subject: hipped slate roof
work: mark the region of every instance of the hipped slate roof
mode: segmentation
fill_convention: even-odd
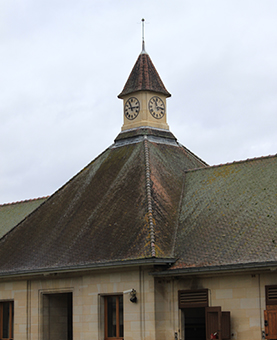
[[[185,148],[177,143],[169,132],[152,132],[147,128],[140,133],[122,133],[115,144],[104,152],[43,203],[40,207],[0,240],[0,274],[4,275],[9,273],[59,269],[82,265],[137,259],[173,257],[174,246],[184,180],[186,170],[207,166],[206,164]]]
[[[194,267],[202,267],[269,262],[277,260],[277,155],[245,161],[186,172],[178,225],[175,254],[179,259],[171,269]]]
[[[169,258],[177,260],[168,271],[188,269],[216,267],[241,264],[256,264],[277,262],[277,155],[210,167],[184,147],[178,144],[171,133],[152,129],[139,129],[121,133],[116,139],[116,143],[105,151],[0,240],[0,275],[48,270],[69,269],[78,266],[98,264],[102,265],[114,261],[158,259]]]
[[[6,204],[0,205],[0,239],[4,235],[14,227],[39,206],[48,198],[46,197],[36,199],[28,200]]]
[[[272,263],[277,261],[277,155],[210,167],[184,147],[178,144],[171,133],[152,129],[138,129],[121,133],[116,139],[116,143],[104,152],[74,177],[0,240],[0,275],[48,270],[69,269],[74,267],[97,264],[103,265],[114,261],[139,260],[171,258],[174,263],[168,272],[235,265]]]
[[[170,98],[171,95],[166,89],[154,65],[151,60],[149,56],[144,50],[139,56],[134,66],[124,87],[122,91],[118,96],[119,98],[123,98],[124,96],[137,91],[151,91],[163,94]]]

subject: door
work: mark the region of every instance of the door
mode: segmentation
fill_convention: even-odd
[[[221,307],[206,307],[206,338],[207,340],[214,339],[222,340],[221,331],[221,315],[222,317],[221,311]]]
[[[205,310],[204,306],[199,308],[187,308],[183,309],[184,321],[184,336],[185,340],[206,340],[205,323]]]
[[[265,338],[268,340],[272,340],[277,339],[277,310],[264,310],[264,314],[265,330]]]
[[[214,339],[223,340],[229,340],[231,337],[230,316],[230,312],[223,312],[221,311],[221,307],[206,307],[206,340]]]

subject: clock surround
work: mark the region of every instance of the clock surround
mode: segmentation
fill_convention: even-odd
[[[140,110],[140,103],[138,99],[135,97],[133,96],[129,98],[128,99],[125,103],[124,108],[124,113],[125,117],[129,120],[132,120],[136,119],[139,114]]]
[[[152,116],[156,119],[162,119],[165,113],[165,105],[162,99],[158,96],[154,96],[149,100],[148,107],[149,111]]]

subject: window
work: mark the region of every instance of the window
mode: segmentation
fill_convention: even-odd
[[[0,302],[0,338],[1,340],[6,339],[13,339],[13,302],[9,301],[6,302]]]
[[[266,305],[277,305],[277,286],[265,286],[266,300]]]
[[[105,296],[105,339],[123,339],[123,296],[121,295],[118,295],[114,296]]]
[[[208,306],[208,289],[204,289],[200,290],[180,290],[178,293],[179,299],[179,308],[206,307]]]

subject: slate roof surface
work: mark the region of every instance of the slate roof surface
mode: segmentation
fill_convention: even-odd
[[[119,260],[146,259],[153,256],[153,248],[157,257],[163,258],[171,257],[173,248],[185,170],[202,167],[206,164],[182,146],[151,142],[146,137],[143,141],[136,143],[128,143],[120,147],[116,144],[104,152],[49,198],[44,204],[9,233],[0,240],[0,274],[60,268]]]
[[[28,200],[6,204],[0,205],[0,238],[8,232],[14,227],[28,215],[44,202],[48,198],[46,197],[36,199]]]
[[[151,91],[161,93],[168,97],[172,96],[166,89],[154,65],[151,60],[150,56],[145,52],[140,54],[134,66],[124,87],[122,91],[118,96],[119,98],[123,98],[124,96],[137,91],[146,91],[144,90]]]
[[[167,258],[178,259],[168,271],[195,268],[209,268],[228,265],[269,263],[277,260],[277,156],[271,156],[216,166],[209,166],[187,149],[177,143],[175,137],[169,132],[143,128],[139,130],[123,132],[116,138],[116,142],[49,198],[0,206],[0,214],[2,221],[8,221],[8,229],[12,229],[0,239],[0,275],[55,269],[128,260],[156,258]],[[21,217],[23,221],[14,227]]]
[[[216,266],[234,264],[259,263],[270,261],[277,261],[277,155],[245,161],[186,172],[185,177],[181,208],[178,224],[179,224],[176,241],[175,254],[179,259],[171,269],[193,267]]]

